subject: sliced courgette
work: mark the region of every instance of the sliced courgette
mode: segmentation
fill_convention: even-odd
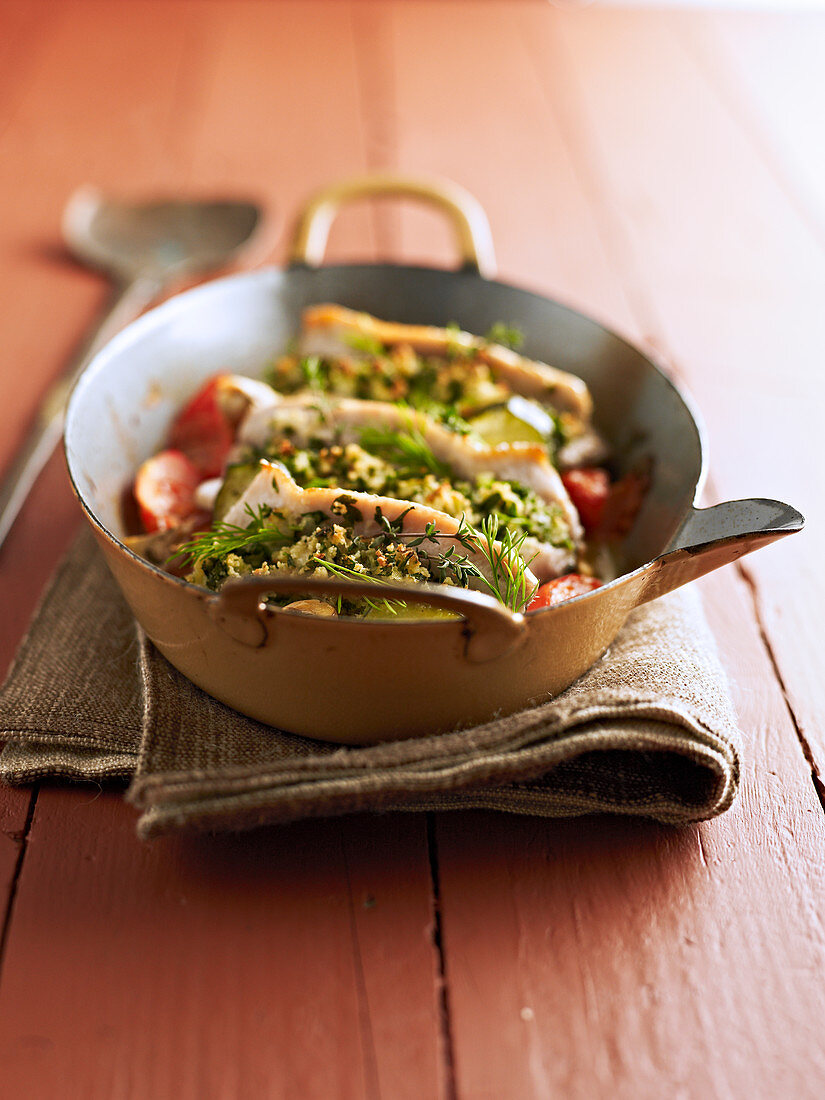
[[[554,419],[548,412],[535,402],[515,394],[504,404],[492,406],[484,410],[469,421],[473,431],[488,444],[493,446],[504,443],[525,442],[552,445],[556,428]]]
[[[214,512],[214,522],[220,521],[241,496],[260,469],[260,463],[240,463],[228,466],[223,483],[215,499]]]
[[[409,603],[402,606],[397,602],[387,604],[379,600],[373,600],[373,605],[367,609],[363,616],[364,619],[383,621],[403,621],[429,619],[460,619],[460,615],[449,610],[425,605]]]

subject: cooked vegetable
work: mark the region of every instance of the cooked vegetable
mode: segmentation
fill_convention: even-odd
[[[258,471],[258,463],[234,463],[227,467],[222,484],[215,498],[213,510],[213,516],[216,524],[220,522],[232,506],[236,503]]]
[[[505,404],[492,406],[469,420],[471,430],[488,444],[493,446],[505,443],[525,442],[545,444],[553,453],[557,442],[564,438],[559,419],[535,402],[517,395],[510,398]]]
[[[568,574],[541,585],[536,591],[526,609],[530,611],[555,605],[578,596],[583,595],[601,586],[602,582],[594,577],[577,574]]]
[[[161,452],[144,462],[139,469],[135,480],[134,493],[141,521],[146,532],[163,531],[174,527],[198,511],[198,507],[195,501],[195,490],[202,479],[198,467],[185,455],[177,450],[170,449]]]
[[[234,439],[234,427],[221,400],[221,386],[222,376],[216,376],[207,383],[187,404],[174,420],[169,435],[169,447],[184,453],[197,468],[203,479],[219,476],[222,472]]]
[[[586,533],[593,535],[600,530],[606,504],[610,490],[610,480],[608,472],[604,468],[596,467],[571,469],[562,474],[562,480],[578,512]]]

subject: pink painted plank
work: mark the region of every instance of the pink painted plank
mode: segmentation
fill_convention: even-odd
[[[825,35],[825,13],[812,11],[792,19],[771,17],[764,13],[733,12],[716,11],[706,26],[697,27],[685,39],[689,51],[750,134],[766,163],[780,181],[787,197],[798,205],[808,219],[817,226],[820,243],[825,239],[825,153],[819,140],[822,96],[821,85],[822,40]]]
[[[438,827],[443,922],[459,1095],[604,1097],[817,1095],[825,1081],[825,1059],[817,1036],[825,1005],[825,936],[817,914],[825,881],[822,868],[825,821],[776,683],[751,616],[747,589],[730,568],[703,585],[711,622],[732,662],[734,697],[747,738],[742,793],[733,810],[715,822],[681,830],[605,817],[558,822],[501,819],[487,814],[442,817]],[[483,845],[486,860],[480,873],[478,850]]]
[[[190,159],[178,179],[260,195],[274,213],[262,257],[283,263],[298,209],[315,190],[340,177],[362,174],[368,166],[364,132],[370,104],[363,103],[353,29],[353,4],[324,2],[308,6],[299,0],[287,0],[265,6],[254,0],[241,0],[228,8],[220,2],[199,8],[199,36],[209,69],[198,76],[196,66],[188,66],[189,79],[198,83],[198,100],[181,122]],[[341,260],[357,256],[373,258],[374,240],[369,212],[355,209],[332,229],[329,257]]]
[[[134,812],[115,795],[98,796],[93,788],[42,791],[17,892],[0,985],[4,1086],[28,1095],[57,1095],[68,1079],[84,1095],[346,1095],[439,1096],[444,1088],[435,946],[432,937],[431,887],[424,819],[402,818],[315,824],[231,840],[140,845],[134,837]],[[7,83],[18,106],[0,148],[16,171],[0,179],[0,197],[10,199],[7,242],[17,260],[0,267],[0,286],[22,288],[25,306],[8,319],[7,346],[36,367],[20,372],[17,402],[0,407],[0,427],[19,423],[102,298],[100,280],[30,250],[31,240],[55,240],[59,210],[72,185],[87,178],[123,194],[184,188],[201,194],[234,188],[278,205],[279,214],[251,262],[286,244],[288,212],[326,178],[364,169],[362,110],[348,4],[166,4],[120,3],[44,7],[33,65]],[[78,519],[57,460],[37,488],[7,548],[12,569],[1,581],[6,621],[3,656],[8,660],[48,573]],[[356,211],[335,231],[331,255],[372,247],[371,215]],[[12,833],[25,818],[26,794],[10,794]],[[18,853],[13,838],[3,847],[0,873],[8,880]],[[13,175],[38,180],[28,195],[12,194]],[[325,106],[334,101],[343,114],[331,136]],[[42,170],[48,150],[58,155],[53,172]],[[11,454],[15,438],[0,430]]]
[[[643,292],[655,301],[659,317],[658,338],[686,374],[707,422],[717,483],[724,496],[773,496],[790,501],[809,517],[806,534],[748,559],[745,569],[756,585],[758,607],[800,730],[809,742],[820,773],[825,766],[825,685],[821,673],[823,598],[821,562],[825,553],[825,494],[819,445],[825,402],[821,367],[825,348],[820,306],[825,285],[825,255],[816,214],[801,199],[805,184],[797,159],[783,155],[782,143],[767,141],[778,124],[725,61],[727,46],[714,36],[715,20],[605,13],[586,20],[559,18],[558,25],[571,61],[558,78],[581,93],[585,124],[580,140],[592,150],[602,187],[614,193],[618,246],[629,267],[644,273]],[[825,49],[825,22],[765,16],[762,28],[780,54],[796,47],[801,25]],[[804,83],[797,88],[803,113],[809,110]],[[753,109],[743,114],[730,88]],[[646,59],[626,78],[633,57]]]
[[[706,587],[727,614],[714,616],[714,626],[735,681],[744,727],[757,733],[741,802],[723,821],[679,834],[638,823],[599,820],[557,824],[502,820],[491,815],[443,817],[438,831],[448,985],[459,1095],[660,1095],[664,1088],[690,1095],[756,1093],[765,1079],[783,1090],[811,1095],[825,1077],[822,1057],[808,1054],[822,1010],[822,930],[813,916],[821,889],[822,811],[742,583],[730,569]],[[716,258],[737,240],[720,222],[754,157],[746,136],[733,132],[718,97],[696,88],[679,34],[698,20],[589,12],[570,15],[511,7],[495,41],[513,43],[508,82],[497,78],[488,38],[481,33],[462,43],[457,71],[492,75],[471,85],[473,117],[485,119],[484,155],[555,133],[518,202],[500,203],[504,240],[524,240],[538,223],[530,197],[563,179],[554,197],[561,237],[588,275],[592,311],[605,316],[620,284],[629,285],[630,325],[661,346],[669,347],[671,315],[684,320],[709,279],[701,251]],[[706,371],[696,348],[678,358],[680,371],[700,393],[709,415],[737,434],[717,463],[725,492],[743,468],[732,451],[748,449],[729,402],[753,385],[753,366],[739,355],[729,383],[716,365]],[[397,49],[398,115],[414,120],[413,103],[427,94],[438,100],[444,131],[457,132],[458,116],[471,113],[460,92],[445,97],[431,68],[425,71]],[[726,261],[730,271],[691,331],[706,343],[721,335],[727,353],[732,346],[723,315],[754,280],[745,234]],[[396,17],[396,41],[422,43],[444,28],[439,10],[406,6]],[[432,169],[478,154],[474,142],[436,145],[420,122],[405,129],[405,142],[430,154]],[[504,156],[485,177],[494,191],[515,158]],[[798,231],[784,253],[783,278],[803,243]],[[718,205],[715,248],[701,226]],[[774,466],[766,487],[748,486],[752,492],[771,492],[777,478],[776,452],[769,453]],[[479,9],[474,27],[499,19],[499,9]],[[777,237],[792,216],[780,193]],[[758,446],[754,473],[765,475],[769,456]],[[520,109],[496,113],[514,89]],[[795,483],[814,493],[815,480],[795,471]],[[796,293],[796,275],[783,291],[783,306]],[[757,354],[766,379],[769,348]],[[814,262],[806,245],[802,268]],[[757,357],[755,336],[747,350]]]
[[[195,1098],[206,1096],[439,1096],[437,1022],[429,887],[423,817],[403,816],[298,824],[248,835],[139,842],[134,835],[134,813],[116,794],[51,788],[41,792],[17,897],[0,992],[0,1045],[4,1086],[10,1095],[59,1096],[67,1080],[83,1096],[165,1095]]]
[[[553,22],[553,11],[546,5],[478,4],[469,15],[467,4],[412,1],[374,6],[390,61],[386,97],[379,102],[387,127],[394,126],[383,147],[383,161],[396,169],[449,177],[478,197],[490,220],[501,279],[534,289],[596,314],[619,331],[639,332],[625,281],[616,278],[601,236],[598,209],[567,146],[556,103],[547,95],[524,47],[528,13],[540,22]],[[397,223],[400,259],[448,265],[456,261],[450,233],[436,216],[405,208]],[[454,43],[448,63],[438,64],[440,43]],[[473,34],[467,34],[467,20],[472,17]]]
[[[25,841],[26,824],[33,793],[30,789],[20,790],[0,786],[0,938],[5,927],[7,918],[7,908],[11,901]]]

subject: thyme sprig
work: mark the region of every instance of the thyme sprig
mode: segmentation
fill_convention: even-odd
[[[535,555],[526,560],[523,555],[527,532],[516,534],[501,525],[498,515],[494,513],[486,516],[479,529],[471,525],[462,516],[455,534],[439,533],[434,522],[426,523],[424,531],[411,538],[409,532],[403,536],[409,547],[418,547],[427,542],[438,544],[441,539],[452,539],[452,544],[445,552],[427,553],[430,567],[442,582],[451,575],[459,586],[467,588],[470,578],[477,578],[490,593],[513,612],[521,612],[535,595],[538,585],[528,582],[528,568]],[[388,519],[377,506],[375,512],[375,520],[387,534],[397,536],[402,533],[404,517],[412,510],[407,508],[394,522]],[[469,554],[481,554],[488,564],[490,576],[486,576],[469,558]],[[467,552],[463,555],[456,554],[456,542]]]

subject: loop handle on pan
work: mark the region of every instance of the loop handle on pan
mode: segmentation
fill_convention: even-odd
[[[454,229],[461,260],[461,269],[478,274],[485,278],[495,278],[496,264],[491,232],[487,217],[478,200],[461,186],[444,179],[425,179],[387,173],[377,173],[339,182],[324,189],[310,199],[299,215],[290,250],[289,265],[320,266],[323,260],[330,229],[342,205],[355,200],[385,196],[414,198],[434,206],[446,214]]]
[[[393,600],[426,605],[455,612],[464,618],[467,638],[465,657],[472,663],[483,663],[503,655],[511,650],[526,636],[525,616],[512,612],[492,597],[472,590],[421,583],[411,584],[362,582],[283,573],[269,576],[248,577],[227,582],[208,604],[209,613],[219,626],[238,641],[255,648],[265,645],[272,629],[279,629],[275,621],[294,614],[283,609],[269,609],[262,603],[264,596],[274,594],[319,595]]]

